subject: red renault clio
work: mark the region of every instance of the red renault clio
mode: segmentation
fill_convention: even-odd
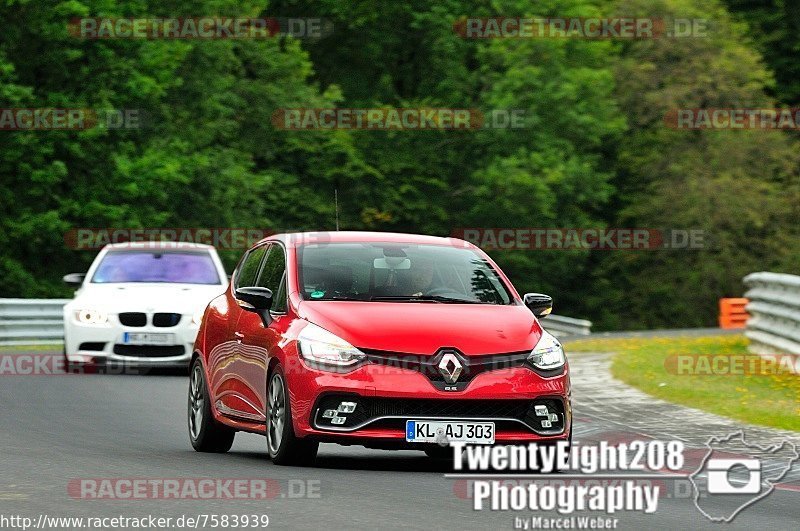
[[[188,418],[190,441],[197,451],[224,452],[230,449],[237,430],[265,434],[269,455],[276,464],[310,464],[321,441],[370,447],[420,449],[432,456],[447,456],[449,442],[484,444],[571,440],[570,387],[567,362],[560,342],[542,329],[538,320],[551,313],[552,298],[533,293],[520,297],[498,266],[479,248],[459,239],[388,233],[334,232],[276,235],[259,242],[241,259],[227,291],[208,304],[195,344],[190,380]]]

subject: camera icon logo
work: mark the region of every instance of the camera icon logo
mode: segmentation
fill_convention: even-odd
[[[695,472],[688,476],[694,488],[694,504],[701,513],[713,522],[730,522],[743,510],[769,495],[800,459],[797,446],[788,440],[772,440],[769,446],[762,446],[746,441],[742,430],[723,437],[711,437],[706,444],[708,451]]]
[[[758,494],[761,490],[761,462],[757,459],[709,459],[707,463],[707,490],[709,494]],[[733,475],[738,471],[749,472],[748,479],[743,481]]]

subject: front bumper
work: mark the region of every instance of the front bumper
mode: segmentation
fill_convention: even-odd
[[[476,375],[463,391],[445,391],[437,389],[428,377],[413,370],[367,364],[347,374],[340,374],[308,368],[301,362],[297,363],[303,366],[286,374],[291,394],[291,403],[295,433],[300,437],[310,437],[323,441],[359,444],[386,442],[405,443],[405,420],[494,421],[496,428],[495,441],[521,442],[568,439],[571,433],[572,416],[570,398],[569,369],[566,365],[562,374],[544,378],[525,366],[493,370]],[[356,402],[355,412],[346,416],[345,424],[334,426],[322,414],[343,401]],[[558,415],[549,427],[542,427],[541,422],[545,417],[535,415],[535,406],[548,404],[548,414]]]
[[[199,327],[192,323],[192,316],[183,315],[178,325],[167,327],[155,327],[150,324],[139,327],[129,327],[122,324],[116,315],[110,315],[108,322],[101,325],[89,325],[80,323],[70,316],[66,316],[64,321],[65,337],[65,352],[67,360],[71,363],[98,364],[121,367],[188,367]],[[165,345],[132,345],[124,343],[123,339],[125,332],[136,333],[167,333],[173,335],[173,342]]]

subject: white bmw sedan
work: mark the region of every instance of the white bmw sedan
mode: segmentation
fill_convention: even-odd
[[[226,289],[228,280],[216,250],[208,245],[152,242],[108,245],[101,250],[86,274],[77,273],[64,276],[64,282],[79,287],[73,300],[64,306],[65,360],[68,366],[87,364],[127,367],[133,366],[188,367],[201,318],[208,303]]]

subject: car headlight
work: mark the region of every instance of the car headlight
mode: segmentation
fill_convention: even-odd
[[[89,309],[80,309],[75,312],[75,317],[78,322],[82,324],[105,324],[108,320],[108,314],[99,310]]]
[[[341,369],[355,366],[366,358],[365,354],[344,340],[332,333],[309,322],[298,335],[299,350],[303,358],[309,362],[333,369]]]
[[[204,316],[205,309],[201,309],[193,314],[192,319],[192,323],[199,326],[201,324],[203,316]]]
[[[551,370],[556,369],[564,365],[566,360],[562,345],[554,336],[544,330],[542,335],[536,346],[531,352],[527,359],[530,364],[539,369],[546,370]]]

